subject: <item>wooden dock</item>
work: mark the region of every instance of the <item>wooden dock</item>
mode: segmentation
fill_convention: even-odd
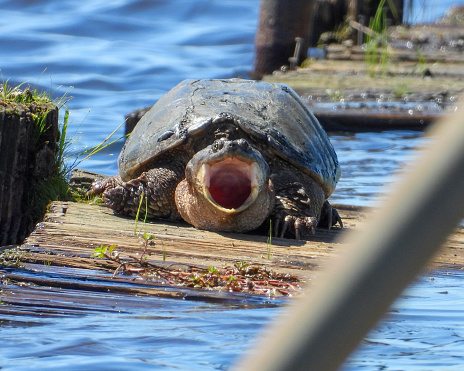
[[[219,233],[198,230],[183,223],[165,223],[158,221],[139,221],[136,226],[134,219],[113,215],[112,211],[102,206],[83,203],[65,202],[54,202],[44,219],[16,253],[19,261],[26,264],[23,269],[11,269],[3,275],[4,279],[42,286],[61,288],[69,287],[97,291],[109,291],[171,297],[192,297],[224,299],[229,295],[243,294],[277,296],[297,295],[305,284],[317,278],[317,271],[344,248],[338,241],[341,234],[357,228],[368,217],[369,213],[355,207],[337,206],[345,227],[330,230],[318,229],[315,235],[305,241],[275,238],[269,244],[267,235]],[[459,228],[450,238],[434,259],[431,268],[460,269],[464,266],[464,228]],[[111,254],[104,258],[91,257],[102,246],[114,246]],[[151,236],[151,241],[143,237]]]

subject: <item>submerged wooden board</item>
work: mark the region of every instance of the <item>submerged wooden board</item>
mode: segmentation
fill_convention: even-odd
[[[382,67],[384,71],[371,76],[372,66],[355,58],[344,60],[310,60],[305,67],[290,71],[276,71],[271,75],[265,76],[263,80],[274,83],[285,83],[294,89],[304,100],[327,131],[351,131],[412,130],[423,130],[434,121],[456,110],[459,98],[464,92],[464,65],[461,54],[460,61],[429,63],[419,68],[420,62],[397,60]],[[428,71],[431,76],[424,76],[424,71]]]

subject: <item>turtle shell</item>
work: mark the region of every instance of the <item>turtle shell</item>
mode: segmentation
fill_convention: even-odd
[[[198,135],[209,125],[214,125],[215,121],[226,116],[255,140],[265,144],[269,150],[308,174],[320,183],[328,197],[333,192],[340,175],[340,170],[336,154],[325,131],[297,94],[285,84],[276,84],[260,81],[236,79],[226,80],[186,80],[178,84],[164,96],[143,116],[126,142],[119,157],[118,164],[121,177],[127,182],[147,166],[156,157],[186,142],[187,138],[193,138]]]

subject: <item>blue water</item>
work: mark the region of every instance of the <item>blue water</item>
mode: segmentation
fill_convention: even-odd
[[[27,295],[28,291],[42,292],[46,298],[40,304],[16,306],[16,314],[4,314],[3,309],[12,311],[11,305],[0,306],[0,366],[6,370],[140,370],[225,370],[253,345],[257,335],[275,316],[285,309],[283,300],[273,300],[265,298],[251,299],[244,298],[243,302],[211,304],[207,302],[132,296],[112,293],[87,293],[84,299],[72,290],[62,289],[50,299],[48,288],[35,287],[18,289],[7,286],[4,293],[11,290]],[[379,327],[372,331],[343,367],[343,371],[366,370],[459,370],[464,364],[464,293],[462,286],[464,275],[463,271],[432,272],[421,277],[393,306]],[[85,301],[104,298],[105,307],[93,306]]]
[[[173,86],[186,78],[212,78],[245,77],[252,68],[254,43],[259,6],[259,0],[120,0],[16,1],[0,1],[0,68],[2,75],[14,85],[26,81],[59,96],[66,94],[73,97],[67,105],[70,111],[69,133],[73,142],[70,152],[70,162],[78,154],[99,143],[124,121],[124,115],[135,109],[151,105]],[[193,370],[226,369],[251,345],[260,329],[282,310],[281,301],[256,305],[244,299],[244,305],[236,306],[145,297],[132,299],[122,295],[104,294],[110,305],[117,309],[109,311],[84,307],[81,311],[52,311],[61,301],[44,303],[44,310],[34,314],[19,311],[16,315],[0,313],[0,367],[10,370],[40,369],[95,370],[170,369]],[[464,346],[462,341],[464,320],[461,313],[463,273],[454,271],[451,275],[439,274],[433,282],[424,276],[395,304],[394,309],[380,327],[371,333],[359,350],[350,359],[346,369],[387,370],[453,370],[463,363]],[[371,205],[382,197],[384,185],[392,181],[415,148],[424,144],[421,134],[416,132],[385,132],[376,134],[332,134],[331,138],[339,156],[342,167],[342,177],[333,198],[334,202],[362,205]],[[81,168],[110,175],[117,172],[116,158],[123,143],[119,142],[80,164]],[[443,15],[453,0],[414,3],[413,21],[419,22]]]
[[[58,305],[69,305],[68,301],[58,298],[52,304],[44,303],[41,311],[33,316],[20,314],[12,315],[0,315],[0,339],[2,343],[0,354],[0,368],[10,370],[113,370],[208,370],[223,369],[237,359],[261,328],[273,318],[278,304],[266,299],[250,300],[243,304],[215,304],[149,297],[138,298],[133,296],[105,293],[87,293],[87,299],[104,297],[108,308],[92,308],[84,305],[81,310],[70,310],[62,309],[50,315],[49,310]],[[70,290],[60,290],[61,295],[69,294]]]
[[[359,350],[352,355],[343,370],[406,370],[411,371],[462,370],[464,366],[464,291],[462,287],[464,276],[462,271],[449,273],[434,273],[420,278],[392,307],[387,317],[378,328],[372,331],[361,345]]]
[[[253,62],[253,43],[257,22],[259,1],[243,0],[198,1],[186,0],[166,1],[0,1],[1,16],[0,67],[3,76],[15,84],[26,81],[52,92],[56,97],[65,94],[73,97],[67,105],[71,111],[69,132],[75,142],[71,157],[99,143],[124,121],[124,116],[135,109],[152,105],[167,91],[179,82],[187,78],[215,78],[247,76]],[[115,158],[123,144],[119,143],[81,165],[82,168],[113,175],[117,170]],[[123,135],[123,128],[118,134]]]

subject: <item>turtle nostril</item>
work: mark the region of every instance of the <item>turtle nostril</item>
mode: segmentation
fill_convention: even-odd
[[[249,149],[249,143],[244,139],[240,139],[237,141],[237,145],[241,147],[242,149],[247,150]]]

